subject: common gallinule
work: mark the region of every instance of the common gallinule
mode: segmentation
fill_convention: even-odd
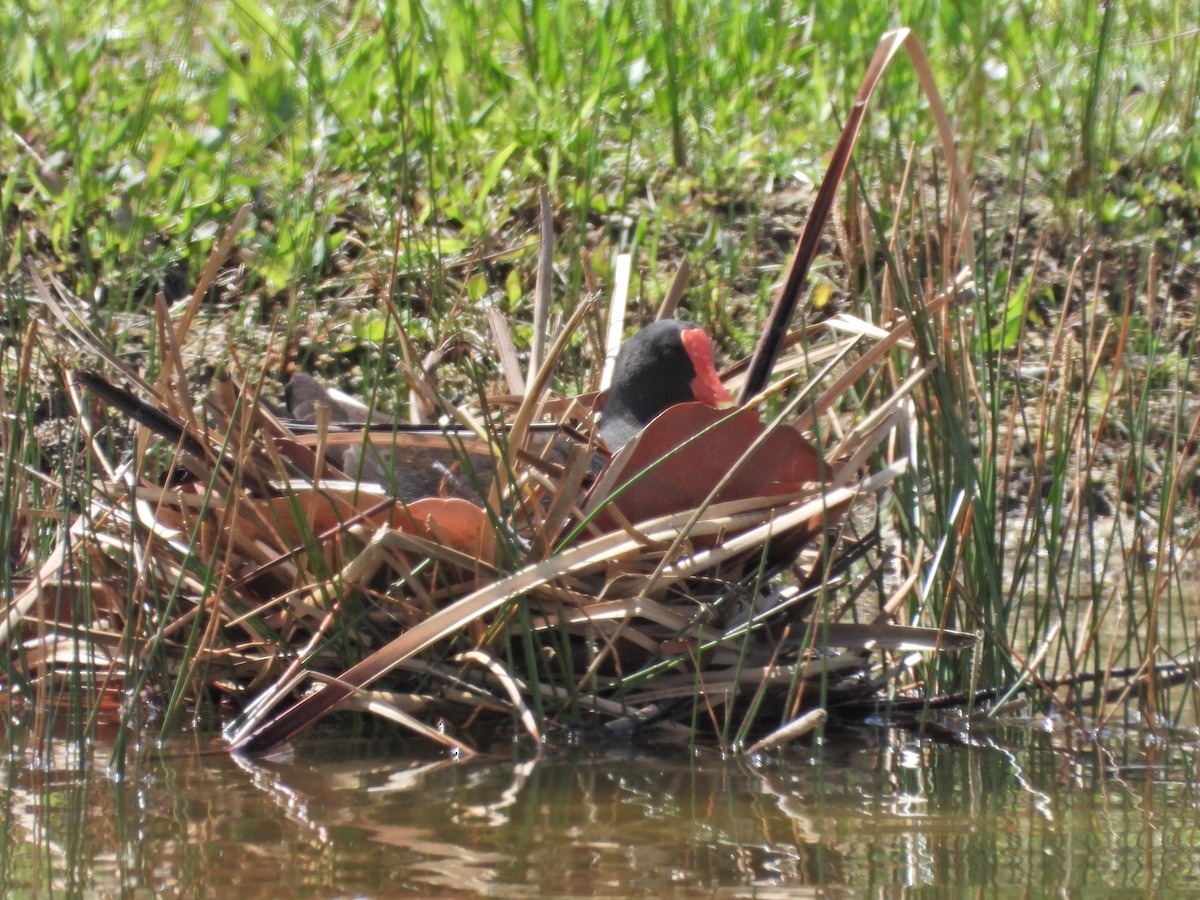
[[[679,403],[699,400],[715,407],[730,403],[732,399],[717,375],[710,341],[706,333],[696,325],[675,319],[662,319],[645,327],[623,345],[615,363],[612,382],[605,395],[599,429],[601,435],[612,451],[618,451],[665,409]]]
[[[599,433],[612,453],[621,449],[663,410],[678,403],[700,400],[716,407],[732,401],[716,372],[709,336],[697,325],[665,318],[642,329],[622,346],[615,364],[612,382],[602,399]],[[389,491],[408,500],[435,495],[458,496],[477,502],[479,488],[490,482],[485,457],[478,459],[479,470],[466,475],[461,454],[445,448],[438,452],[428,447],[387,446],[374,443],[357,442],[330,447],[329,455],[342,470],[363,480],[383,484]],[[353,398],[327,388],[308,374],[296,374],[284,388],[288,409],[297,420],[313,423],[318,403],[329,407],[333,423],[362,425],[368,421],[368,410]],[[370,424],[385,425],[393,421],[378,413],[370,413]]]

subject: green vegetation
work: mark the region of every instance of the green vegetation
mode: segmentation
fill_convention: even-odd
[[[170,306],[191,295],[220,236],[244,205],[250,212],[185,341],[183,362],[194,379],[307,366],[394,409],[401,326],[421,355],[460,335],[478,352],[442,385],[449,394],[499,376],[483,310],[500,309],[527,351],[536,268],[538,185],[547,184],[555,209],[553,314],[563,320],[588,291],[611,288],[613,251],[635,253],[631,303],[639,321],[651,316],[683,259],[694,268],[682,306],[717,337],[725,360],[748,354],[861,77],[882,32],[908,24],[924,43],[975,182],[976,303],[944,320],[922,318],[918,303],[949,282],[946,180],[926,102],[907,63],[894,64],[876,96],[816,272],[841,308],[874,323],[914,310],[917,354],[940,362],[920,392],[916,469],[886,502],[883,517],[928,564],[911,617],[984,634],[976,659],[939,657],[922,671],[934,693],[1188,659],[1196,655],[1194,515],[1200,377],[1194,364],[1200,265],[1200,16],[1191,3],[913,3],[903,13],[871,2],[803,16],[786,3],[588,2],[205,4],[144,0],[95,5],[19,0],[0,19],[7,70],[0,94],[0,348],[0,529],[9,536],[2,581],[7,600],[62,540],[93,472],[83,443],[121,438],[80,433],[64,373],[97,364],[60,333],[28,274],[55,275],[79,318],[123,359],[153,378],[169,346],[153,324],[156,293]],[[838,412],[859,417],[895,387],[863,378]],[[587,385],[583,336],[557,374],[566,393]],[[1172,716],[1195,698],[1158,692],[1152,679],[1142,711]],[[1104,711],[1100,690],[1068,704],[1082,714]]]

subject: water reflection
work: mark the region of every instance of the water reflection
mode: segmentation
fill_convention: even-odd
[[[65,744],[39,760],[14,750],[0,796],[6,839],[0,850],[0,886],[10,893],[166,893],[186,895],[440,895],[621,897],[641,895],[796,896],[805,892],[890,895],[898,886],[1008,888],[1039,894],[1106,886],[1139,890],[1191,889],[1200,870],[1195,736],[1188,732],[1151,740],[1136,731],[1101,744],[1073,744],[1064,734],[1015,727],[942,739],[880,728],[830,730],[823,743],[753,762],[641,748],[532,760],[511,758],[461,764],[417,755],[422,748],[340,740],[310,741],[288,759],[237,761],[202,743],[140,753],[121,780],[107,775],[100,750],[84,758]]]

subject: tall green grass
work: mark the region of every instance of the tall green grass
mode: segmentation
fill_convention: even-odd
[[[667,202],[693,226],[725,217],[745,221],[772,187],[816,176],[838,119],[881,31],[901,22],[885,5],[798,19],[787,4],[307,4],[280,8],[246,1],[210,8],[167,3],[112,3],[104,8],[24,3],[7,18],[5,33],[13,88],[1,100],[11,161],[4,199],[36,225],[42,248],[67,265],[73,286],[84,297],[106,284],[112,305],[136,308],[151,287],[193,284],[219,223],[250,201],[256,207],[246,288],[302,305],[394,265],[431,295],[422,299],[436,313],[463,285],[442,285],[444,261],[505,242],[530,208],[530,186],[547,180],[561,210],[565,260],[611,215],[635,219],[631,235],[666,212],[647,210],[645,199]],[[1170,163],[1182,190],[1195,189],[1200,163],[1187,131],[1195,113],[1195,39],[1178,7],[1138,3],[1098,16],[1087,3],[1056,10],[1016,6],[975,24],[938,3],[907,11],[937,68],[975,167],[992,177],[1015,174],[1028,145],[1031,189],[1069,217],[1074,193],[1096,193],[1095,213],[1121,216],[1121,203],[1104,203],[1106,182],[1123,163],[1149,171]],[[872,123],[874,144],[866,153],[880,187],[895,186],[906,148],[931,134],[912,77],[897,68]],[[678,234],[686,250],[711,255],[716,240],[703,234]],[[358,280],[336,277],[339,251],[359,258]],[[9,230],[9,263],[35,235]],[[706,215],[687,216],[681,200],[701,200]],[[619,226],[590,239],[619,241]]]

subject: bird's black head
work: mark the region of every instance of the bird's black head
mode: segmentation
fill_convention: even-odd
[[[697,326],[674,319],[665,319],[653,323],[640,331],[623,345],[616,360],[612,382],[607,391],[600,428],[601,435],[614,452],[629,441],[650,421],[665,409],[678,403],[699,400],[718,406],[730,401],[729,395],[717,377],[710,343],[704,331]]]

